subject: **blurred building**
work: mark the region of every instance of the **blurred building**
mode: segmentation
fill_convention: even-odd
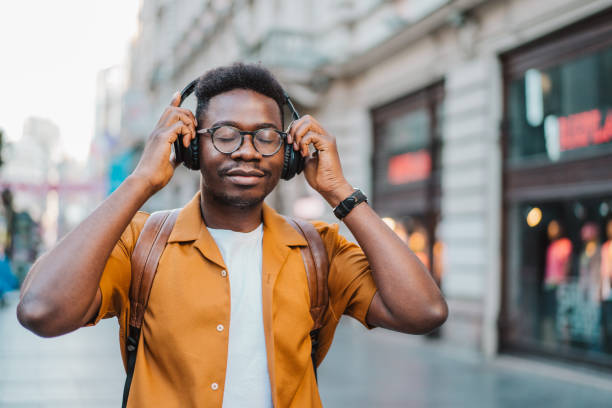
[[[50,190],[49,186],[58,182],[58,172],[60,131],[56,124],[46,118],[30,117],[25,120],[21,138],[17,141],[7,145],[3,157],[5,163],[2,169],[1,178],[2,189],[6,190],[11,204],[6,208],[12,215],[7,226],[8,234],[8,250],[18,278],[22,279],[41,248],[54,242],[57,238],[57,218],[58,204],[56,191]]]
[[[28,213],[33,220],[40,222],[46,234],[44,241],[51,244],[57,237],[57,198],[55,194],[50,194],[49,185],[56,184],[59,180],[58,170],[60,133],[57,125],[47,119],[34,117],[30,117],[25,120],[21,139],[7,146],[7,151],[4,155],[5,163],[2,172],[2,182],[4,187],[10,189],[13,194],[13,204],[16,211]]]
[[[121,135],[122,102],[125,89],[125,67],[117,65],[103,70],[98,73],[96,84],[96,103],[94,135],[91,142],[88,160],[88,170],[90,179],[105,185],[101,192],[98,202],[107,193],[117,187],[110,178],[111,159],[115,156],[115,151],[123,151],[128,145],[122,143]]]
[[[140,16],[140,33],[133,45],[124,120],[133,146],[146,138],[174,92],[210,68],[236,61],[260,61],[274,72],[297,103],[299,112],[314,114],[337,139],[344,169],[350,181],[368,194],[374,207],[432,270],[449,300],[451,315],[441,332],[441,340],[481,350],[487,355],[510,351],[612,367],[612,173],[612,0],[560,0],[541,2],[526,0],[397,0],[280,2],[271,0],[231,1],[144,0]],[[283,212],[332,221],[331,211],[300,177],[280,185],[270,201]],[[197,189],[198,176],[183,170],[149,205],[158,208],[182,206]]]
[[[106,193],[107,184],[106,180],[95,177],[90,173],[91,169],[91,161],[96,161],[90,153],[90,160],[86,163],[67,157],[63,158],[58,165],[59,184],[51,186],[52,190],[57,196],[58,203],[57,218],[58,227],[57,230],[57,238],[61,238],[72,229],[78,225],[100,202],[104,198]]]

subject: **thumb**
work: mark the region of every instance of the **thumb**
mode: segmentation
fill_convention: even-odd
[[[174,150],[172,150],[170,155],[170,159],[169,159],[171,166],[172,164],[173,169],[176,169],[177,167],[180,163],[177,163],[176,156]]]
[[[174,106],[177,107],[179,106],[181,101],[181,97],[180,92],[179,93],[178,91],[174,93],[170,106]]]

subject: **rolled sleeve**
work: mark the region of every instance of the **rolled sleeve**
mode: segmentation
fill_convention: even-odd
[[[339,234],[337,224],[315,223],[317,228],[323,239],[327,249],[330,263],[328,282],[331,309],[336,318],[344,314],[351,316],[363,324],[367,329],[373,328],[368,325],[366,319],[369,308],[377,289],[371,273],[370,265],[365,255],[360,247]]]
[[[115,317],[120,317],[120,321],[124,321],[121,316],[126,315],[129,304],[129,293],[131,278],[131,255],[134,247],[144,223],[148,217],[148,213],[138,212],[123,233],[113,249],[107,261],[100,280],[99,286],[101,294],[101,303],[97,314],[94,320],[88,325],[96,325],[101,319]]]

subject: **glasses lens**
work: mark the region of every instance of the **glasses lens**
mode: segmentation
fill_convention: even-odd
[[[228,126],[222,126],[215,131],[213,135],[213,141],[214,145],[220,152],[225,153],[231,153],[237,149],[241,141],[241,136],[238,130],[232,127]]]
[[[269,129],[261,129],[256,132],[254,141],[256,149],[263,155],[271,155],[277,152],[279,148],[282,143],[282,136],[277,132],[273,129],[267,128]]]

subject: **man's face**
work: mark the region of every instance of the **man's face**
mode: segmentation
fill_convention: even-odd
[[[238,150],[230,154],[224,154],[215,149],[211,136],[209,133],[200,135],[201,158],[200,163],[202,178],[201,184],[202,192],[211,196],[216,200],[231,206],[247,207],[259,204],[269,194],[279,181],[283,163],[283,147],[274,156],[263,156],[254,148],[252,135],[245,135],[243,143]],[[215,96],[210,99],[208,107],[198,120],[201,129],[224,125],[228,125],[244,131],[254,131],[258,129],[270,127],[281,130],[282,126],[279,108],[276,102],[271,98],[251,90],[236,89]]]

